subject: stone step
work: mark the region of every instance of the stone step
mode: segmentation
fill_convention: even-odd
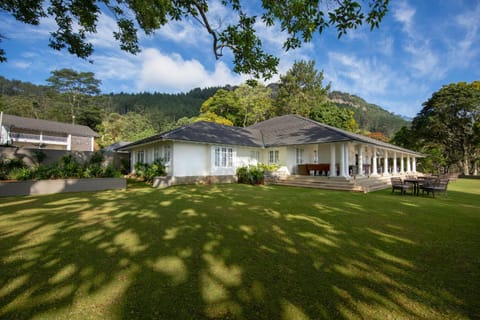
[[[390,187],[390,176],[362,177],[348,178],[342,177],[307,176],[285,176],[276,181],[275,184],[293,186],[313,188],[324,189],[340,190],[362,192],[369,192],[386,189]]]

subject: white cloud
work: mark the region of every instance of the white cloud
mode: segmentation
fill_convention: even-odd
[[[169,92],[177,92],[186,91],[196,87],[218,86],[228,84],[236,85],[245,81],[247,77],[233,74],[229,68],[222,62],[216,62],[214,71],[208,71],[197,59],[185,60],[178,54],[165,55],[158,50],[149,48],[143,51],[141,55],[142,64],[137,83],[138,90],[158,91]]]
[[[480,2],[475,8],[475,9],[456,16],[454,20],[457,28],[461,29],[459,33],[465,37],[458,39],[449,45],[449,60],[453,64],[462,67],[468,67],[476,58],[477,60],[480,53],[480,48],[477,43],[480,43],[480,36],[479,32],[480,28],[478,21],[480,16]]]
[[[400,2],[395,2],[393,9],[394,18],[398,21],[403,24],[403,29],[407,34],[411,36],[414,32],[413,21],[416,11],[416,10],[409,5],[406,1],[402,1]]]
[[[351,93],[372,94],[385,94],[394,72],[390,68],[374,59],[358,59],[357,57],[343,53],[330,52],[328,55],[329,62],[329,66],[326,72],[326,78],[334,84],[334,86]]]
[[[30,62],[22,61],[14,60],[16,61],[12,61],[12,65],[16,68],[21,69],[28,69],[31,65],[31,63]]]
[[[446,65],[441,65],[441,60],[435,51],[431,50],[428,45],[422,46],[419,44],[410,43],[404,48],[406,52],[410,53],[412,57],[411,58],[410,66],[413,70],[412,75],[415,77],[419,77],[428,76],[435,79],[441,79],[445,75],[447,67]]]

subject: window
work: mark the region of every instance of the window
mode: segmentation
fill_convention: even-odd
[[[158,146],[157,144],[154,148],[154,159],[153,159],[154,161],[160,159],[161,157],[161,152],[159,144]]]
[[[145,159],[144,150],[140,150],[142,151],[137,151],[136,154],[136,163],[145,163]]]
[[[164,163],[169,163],[171,159],[171,145],[164,145],[163,152],[164,152],[163,157]]]
[[[233,167],[233,148],[230,147],[218,146],[214,148],[214,161],[215,167],[228,168],[229,168]]]
[[[250,153],[250,161],[252,162],[256,160],[257,164],[260,160],[260,152],[257,150],[251,150]]]
[[[303,164],[303,159],[304,149],[296,148],[296,163],[299,164]]]
[[[279,162],[279,151],[277,150],[273,150],[269,151],[269,163],[272,164],[278,164]]]

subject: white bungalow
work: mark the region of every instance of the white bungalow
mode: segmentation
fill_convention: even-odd
[[[228,182],[235,181],[236,169],[246,165],[254,165],[258,163],[277,164],[286,175],[309,175],[335,177],[342,177],[348,180],[353,177],[374,176],[383,176],[416,173],[416,159],[423,156],[416,152],[330,126],[296,115],[286,115],[267,120],[245,128],[226,126],[209,122],[198,122],[134,142],[119,149],[125,151],[131,151],[132,169],[137,162],[150,163],[161,157],[165,162],[170,184],[194,182]]]

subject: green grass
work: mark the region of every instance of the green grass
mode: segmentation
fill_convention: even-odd
[[[459,180],[449,186],[448,198],[440,194],[437,198],[392,195],[389,190],[366,194],[274,186],[223,185],[203,186],[184,186],[160,190],[137,184],[130,185],[127,191],[64,194],[32,197],[0,198],[0,319],[339,319],[480,319],[480,180]]]

